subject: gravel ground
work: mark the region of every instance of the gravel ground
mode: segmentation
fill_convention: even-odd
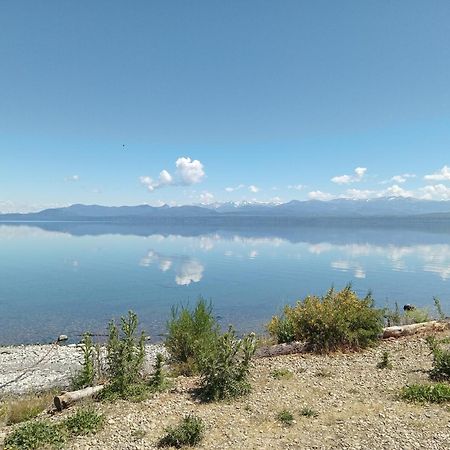
[[[161,394],[141,403],[124,402],[97,404],[98,409],[106,414],[106,427],[96,436],[76,438],[66,446],[71,449],[156,449],[158,440],[164,433],[164,428],[178,422],[185,414],[194,413],[203,419],[206,425],[205,437],[198,448],[213,449],[382,449],[390,450],[421,449],[450,449],[450,408],[444,405],[419,405],[406,403],[396,398],[400,388],[409,383],[428,381],[427,371],[431,366],[431,357],[423,337],[416,336],[382,343],[379,347],[360,353],[340,354],[332,356],[292,355],[254,360],[252,372],[253,392],[248,397],[228,403],[200,404],[191,397],[191,390],[196,384],[196,378],[177,378],[172,392]],[[289,427],[280,425],[275,419],[276,413],[285,408],[294,413],[295,423]],[[384,350],[391,352],[393,370],[376,369]],[[290,380],[276,380],[271,375],[272,370],[287,367],[294,375]],[[306,405],[319,413],[316,418],[302,417],[299,412]],[[52,417],[51,420],[60,420],[68,414],[73,414],[73,410]],[[8,431],[6,426],[0,429],[0,437]]]

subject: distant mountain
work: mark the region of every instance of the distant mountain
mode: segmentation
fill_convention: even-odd
[[[108,206],[75,204],[68,207],[47,209],[37,213],[15,214],[0,214],[0,221],[93,221],[116,222],[142,222],[156,220],[163,221],[189,219],[212,219],[216,222],[222,220],[230,221],[250,217],[261,218],[284,219],[289,218],[298,219],[333,218],[407,217],[425,215],[434,215],[438,218],[445,219],[450,217],[450,201],[429,201],[410,198],[390,197],[365,200],[338,199],[327,201],[320,201],[316,200],[302,201],[294,200],[284,204],[247,202],[206,205],[179,206],[171,207],[167,205],[156,207],[147,205],[127,206]]]

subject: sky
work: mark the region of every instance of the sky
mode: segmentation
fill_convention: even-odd
[[[259,0],[136,0],[132,1],[0,0],[0,212],[29,211],[75,203],[112,205],[133,204],[171,205],[233,201],[285,202],[293,199],[370,198],[384,196],[406,196],[450,201],[450,4],[448,0],[345,1]]]

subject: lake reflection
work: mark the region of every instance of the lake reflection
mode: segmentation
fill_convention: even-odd
[[[434,295],[439,296],[445,309],[450,310],[450,233],[402,229],[381,229],[333,227],[223,228],[176,226],[155,227],[95,224],[0,225],[0,343],[45,342],[64,332],[76,340],[83,331],[102,332],[107,321],[132,309],[138,313],[146,330],[157,340],[163,329],[172,304],[192,302],[200,295],[212,300],[223,325],[233,323],[241,331],[257,329],[285,304],[311,293],[320,294],[332,285],[339,288],[350,282],[358,293],[364,295],[370,288],[379,306],[394,302],[430,305]]]

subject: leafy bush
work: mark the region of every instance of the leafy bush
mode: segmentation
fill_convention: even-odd
[[[143,368],[145,353],[145,335],[143,331],[138,339],[137,335],[138,319],[136,314],[129,310],[128,316],[121,318],[121,328],[120,332],[114,321],[110,322],[109,327],[109,333],[107,345],[107,361],[108,363],[107,372],[109,379],[109,384],[101,393],[101,397],[110,399],[121,398],[126,398],[136,400],[140,400],[144,398],[148,387],[143,381],[141,372]]]
[[[388,351],[384,351],[380,362],[378,362],[376,367],[379,369],[392,369],[392,364],[390,360],[390,355]]]
[[[294,325],[291,319],[288,314],[284,313],[279,316],[274,316],[267,326],[269,333],[276,339],[277,343],[289,343],[295,341],[295,334]]]
[[[446,317],[446,315],[442,308],[440,300],[438,297],[433,297],[435,308],[438,315],[438,317],[440,320],[444,320]]]
[[[429,346],[433,356],[433,367],[430,373],[430,378],[437,380],[450,380],[450,349],[441,347],[447,340],[437,340],[434,336],[430,336],[426,339]]]
[[[324,297],[310,296],[299,302],[293,307],[287,306],[284,312],[285,318],[291,322],[294,330],[293,340],[305,341],[311,350],[320,353],[324,353],[341,349],[350,349],[355,350],[369,346],[377,340],[382,330],[382,319],[383,311],[375,308],[370,294],[361,300],[352,289],[350,284],[337,293],[333,288],[329,290]],[[281,319],[274,317],[268,327],[272,333],[277,332],[277,325]]]
[[[37,449],[42,447],[53,448],[62,448],[65,441],[66,437],[60,426],[44,421],[37,421],[24,424],[6,436],[4,444],[6,450],[28,450]]]
[[[250,361],[255,351],[255,338],[253,334],[248,335],[241,340],[237,339],[234,331],[231,326],[228,331],[217,338],[213,346],[207,353],[202,353],[200,361],[201,389],[202,397],[206,400],[221,400],[227,398],[234,398],[249,392],[251,388],[248,379]]]
[[[438,383],[434,384],[416,384],[404,387],[399,395],[405,400],[415,402],[422,402],[441,403],[450,402],[450,385],[445,383]]]
[[[83,361],[81,370],[75,375],[72,381],[73,388],[76,390],[85,388],[93,385],[95,376],[94,359],[94,354],[95,350],[91,334],[89,333],[85,333],[81,342],[84,345],[82,346],[83,352]]]
[[[87,407],[89,408],[80,409],[73,415],[69,417],[63,422],[63,426],[68,430],[70,434],[75,435],[85,435],[94,434],[98,432],[102,427],[104,422],[104,416],[101,414],[96,412],[92,407]]]
[[[388,307],[384,308],[384,316],[385,322],[387,326],[399,326],[417,323],[421,323],[426,322],[430,320],[430,314],[428,308],[415,308],[401,312],[397,302],[395,302],[395,308],[391,309]]]
[[[203,421],[199,418],[192,415],[188,415],[183,418],[180,424],[174,427],[169,427],[165,429],[166,434],[159,442],[159,447],[173,447],[180,448],[184,446],[195,446],[203,439],[204,429],[205,427]]]
[[[285,409],[281,411],[276,415],[276,419],[284,425],[289,426],[293,424],[294,418],[293,414],[289,411]]]
[[[171,362],[178,366],[179,372],[186,375],[190,375],[198,371],[198,362],[200,355],[206,352],[213,345],[219,333],[219,326],[213,315],[211,303],[206,302],[203,298],[199,298],[193,311],[183,305],[181,308],[176,307],[172,307],[171,316],[167,324],[168,335],[165,341],[165,345],[171,357]]]

